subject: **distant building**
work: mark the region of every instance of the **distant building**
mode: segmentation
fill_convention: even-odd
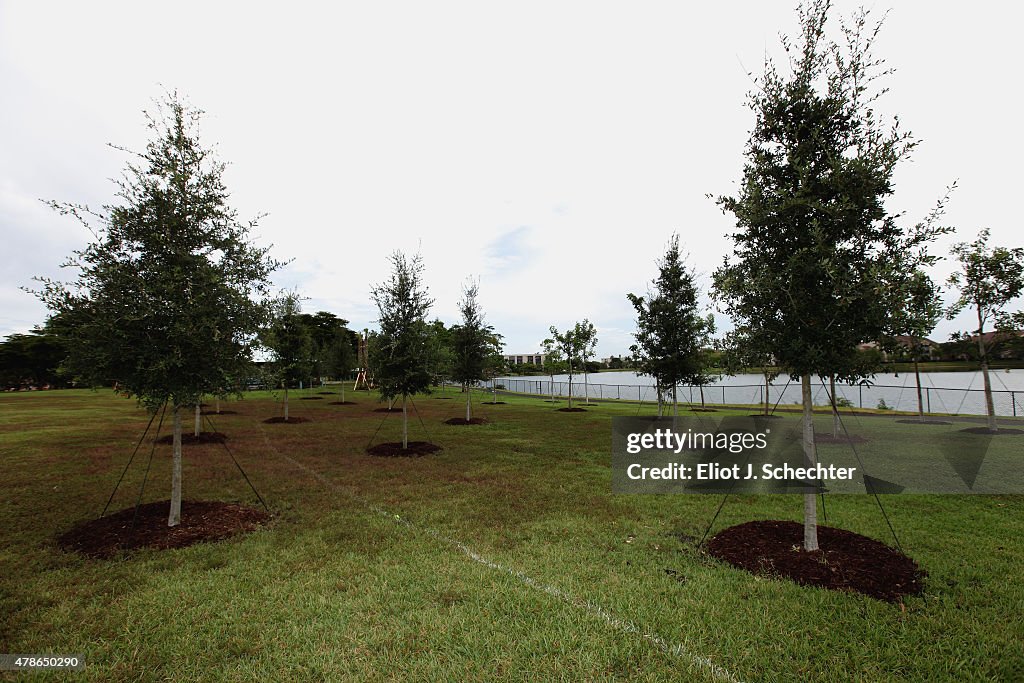
[[[546,356],[546,354],[537,352],[538,353],[524,354],[505,354],[503,356],[507,363],[511,365],[525,365],[523,364],[540,366],[544,364]]]
[[[899,346],[903,351],[908,353],[918,345],[925,349],[925,355],[928,360],[936,360],[940,358],[941,354],[941,345],[938,343],[926,338],[918,338],[906,335],[898,335],[889,339],[893,344]],[[883,361],[889,361],[891,355],[889,351],[877,342],[866,342],[858,345],[858,350],[864,351],[875,349],[879,350]]]

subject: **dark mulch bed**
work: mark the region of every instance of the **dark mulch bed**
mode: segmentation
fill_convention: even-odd
[[[451,397],[444,396],[442,397],[434,397],[435,400],[453,400],[453,398]]]
[[[579,412],[587,412],[586,409],[582,408],[575,407],[571,408],[566,407],[564,408],[560,408],[556,410],[562,412],[570,412],[574,413]]]
[[[367,449],[367,453],[374,456],[391,457],[419,457],[441,451],[441,447],[431,443],[422,441],[409,441],[408,448],[402,449],[402,442],[386,442],[375,445]]]
[[[179,548],[202,542],[219,540],[241,533],[251,531],[271,518],[264,511],[236,504],[211,501],[182,501],[181,522],[177,527],[167,527],[167,521],[170,509],[170,500],[140,505],[137,514],[134,507],[80,524],[58,537],[57,542],[62,549],[100,558],[108,558],[123,550],[131,550],[145,547],[159,549]]]
[[[348,401],[332,401],[334,402],[330,402],[326,405],[356,405],[356,402]]]
[[[750,414],[749,417],[765,419],[783,419],[784,416],[771,414],[767,415],[760,413],[758,414]]]
[[[309,418],[302,417],[290,416],[287,420],[282,416],[278,416],[263,420],[263,423],[268,424],[296,424],[309,422]]]
[[[866,443],[870,440],[862,436],[854,434],[847,435],[842,434],[837,437],[830,433],[815,433],[815,443],[830,444],[852,444]]]
[[[377,408],[372,412],[381,413],[402,413],[402,408],[395,407],[391,408],[381,407],[383,408]]]
[[[337,394],[337,392],[327,391],[319,391],[321,392],[316,392],[320,395],[333,395]]]
[[[508,403],[504,401],[503,401],[485,401],[480,403],[483,405],[504,405]]]
[[[951,425],[952,423],[948,421],[929,419],[922,420],[914,419],[901,419],[894,422],[904,424],[936,425]]]
[[[218,412],[215,410],[203,410],[200,415],[233,415],[238,414],[237,411],[229,410],[222,410]]]
[[[299,401],[300,400],[309,401],[320,400],[324,400],[322,397],[318,396],[310,396],[308,397],[300,397]]]
[[[988,427],[975,427],[971,428],[966,428],[959,430],[961,432],[996,436],[1007,435],[1019,435],[1024,434],[1024,430],[1011,428],[1000,428],[994,432],[989,430]]]
[[[468,420],[464,418],[451,418],[444,421],[445,424],[454,425],[477,425],[484,424],[488,421],[484,418],[479,417],[475,417]]]
[[[720,412],[716,409],[710,408],[690,408],[690,412],[698,412],[705,413],[716,412]]]
[[[921,594],[926,574],[913,560],[883,543],[849,531],[825,526],[818,526],[819,550],[808,552],[803,550],[803,527],[801,523],[790,521],[768,520],[749,522],[725,529],[708,542],[707,549],[712,556],[758,575],[786,577],[801,585],[815,586],[840,591],[855,591],[884,601],[899,602],[902,596]]]
[[[227,439],[227,435],[220,432],[201,432],[197,438],[192,432],[182,434],[182,445],[206,444],[215,443],[224,443]],[[173,434],[168,434],[158,439],[156,443],[163,444],[169,444],[173,443]]]

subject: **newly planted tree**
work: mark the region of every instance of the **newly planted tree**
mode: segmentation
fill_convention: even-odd
[[[948,316],[952,318],[967,307],[974,308],[978,325],[975,331],[978,353],[983,377],[988,429],[993,432],[999,431],[996,420],[989,369],[989,350],[997,335],[990,335],[986,338],[985,326],[995,323],[1001,327],[1004,320],[1013,321],[1005,310],[1006,306],[1024,292],[1024,248],[988,247],[989,229],[983,229],[973,243],[959,243],[952,249],[961,269],[950,276],[949,284],[959,290],[959,296],[949,309]]]
[[[904,291],[903,281],[929,258],[926,247],[936,234],[935,229],[920,225],[904,233],[884,204],[892,192],[892,176],[897,163],[908,155],[916,143],[894,123],[884,123],[876,115],[877,97],[885,91],[873,90],[884,62],[870,53],[881,24],[869,26],[864,10],[841,29],[845,39],[839,46],[824,37],[829,2],[815,0],[799,10],[802,33],[796,42],[783,41],[791,60],[789,73],[781,73],[769,59],[748,101],[756,119],[747,146],[743,180],[738,195],[718,199],[721,208],[735,217],[737,230],[732,236],[735,254],[716,273],[714,283],[736,325],[757,330],[784,372],[801,381],[803,410],[803,452],[808,465],[816,465],[811,378],[815,375],[859,382],[867,373],[857,354],[858,343],[880,339],[888,328],[895,292]],[[816,495],[807,491],[804,500],[804,548],[817,550]]]
[[[595,354],[597,342],[597,330],[587,318],[581,323],[576,323],[573,331],[579,346],[579,353],[584,376],[584,391],[586,403],[590,403],[588,376],[588,371],[587,366],[589,359],[593,358]]]
[[[472,282],[463,288],[463,297],[459,304],[462,321],[451,329],[451,340],[453,355],[451,369],[453,379],[466,387],[466,422],[472,419],[470,386],[487,378],[488,360],[493,356],[495,336],[491,327],[485,324],[483,312],[477,299],[478,293],[478,283]]]
[[[270,323],[263,335],[263,343],[273,354],[273,372],[275,379],[275,385],[283,386],[284,402],[284,420],[289,422],[289,385],[298,383],[308,376],[312,362],[313,350],[313,342],[308,325],[302,316],[299,296],[294,293],[286,293],[275,302]]]
[[[432,304],[422,280],[423,264],[418,254],[410,260],[399,251],[391,256],[393,270],[389,280],[374,287],[371,294],[379,312],[378,322],[380,329],[374,340],[374,358],[372,363],[382,399],[392,402],[400,396],[402,400],[403,424],[402,448],[408,449],[408,417],[407,400],[410,395],[429,392],[431,376],[425,361],[428,351],[429,335],[426,317]]]
[[[248,368],[257,332],[266,310],[257,300],[267,295],[268,275],[281,265],[249,242],[248,233],[255,223],[242,224],[228,204],[228,194],[221,178],[224,168],[200,142],[197,127],[201,114],[170,94],[147,119],[153,137],[117,183],[119,203],[92,212],[87,206],[51,202],[52,208],[83,221],[97,239],[66,264],[79,270],[77,279],[69,284],[47,280],[38,294],[57,318],[68,322],[63,332],[69,343],[66,366],[81,382],[95,386],[115,384],[119,390],[134,396],[152,412],[168,405],[173,417],[172,491],[168,525],[180,523],[182,411],[199,403],[201,395],[221,392]]]
[[[662,393],[671,388],[674,412],[678,414],[677,384],[684,383],[703,386],[708,380],[706,370],[706,349],[710,344],[715,325],[712,316],[702,316],[698,299],[699,294],[693,270],[686,267],[679,246],[678,235],[672,235],[665,254],[657,263],[659,273],[653,282],[653,288],[646,296],[626,295],[637,312],[636,344],[630,347],[639,372],[654,377],[658,391],[658,415],[662,415]]]
[[[549,330],[551,337],[542,341],[542,346],[547,350],[553,350],[557,358],[564,360],[568,376],[568,408],[572,410],[574,372],[582,366],[585,346],[591,343],[596,343],[596,332],[590,322],[585,319],[582,323],[577,322],[572,329],[568,329],[562,334],[555,326],[551,326]]]

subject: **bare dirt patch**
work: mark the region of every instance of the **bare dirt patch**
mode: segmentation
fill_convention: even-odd
[[[835,437],[832,433],[815,433],[814,437],[815,443],[828,444],[855,444],[866,443],[870,440],[862,436],[854,434],[847,435],[843,434]]]
[[[194,432],[190,432],[181,434],[182,445],[188,445],[218,443],[224,443],[227,439],[227,435],[221,432],[200,432],[199,437],[195,436]],[[157,439],[157,443],[162,444],[169,444],[173,443],[173,434],[169,434]]]
[[[1008,435],[1006,436],[1024,434],[1024,430],[1011,428],[1000,428],[996,431],[992,431],[985,427],[973,427],[958,430],[962,432],[976,434],[997,436]]]
[[[478,425],[487,423],[487,419],[480,417],[475,417],[468,420],[464,418],[451,418],[444,421],[445,424],[452,425]]]
[[[884,601],[899,602],[903,596],[922,593],[926,572],[918,567],[916,562],[899,551],[873,539],[848,531],[825,526],[818,526],[819,551],[803,551],[803,525],[792,521],[768,520],[749,522],[724,529],[708,542],[707,550],[712,556],[757,575],[786,577],[800,585],[815,586],[840,591],[855,591]]]
[[[167,500],[127,509],[80,524],[58,537],[58,544],[62,549],[99,558],[108,558],[123,550],[143,548],[165,549],[186,547],[195,543],[220,540],[253,530],[271,518],[262,510],[236,504],[213,501],[182,501],[181,524],[174,527],[166,526],[171,503]]]
[[[374,456],[387,457],[419,457],[441,451],[441,447],[431,443],[422,441],[410,441],[407,448],[402,449],[402,442],[386,442],[375,445],[367,449],[367,453]]]

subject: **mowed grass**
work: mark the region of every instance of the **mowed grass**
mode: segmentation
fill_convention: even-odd
[[[438,394],[416,398],[409,435],[443,445],[441,454],[419,458],[376,458],[364,454],[368,442],[399,439],[401,415],[384,416],[373,396],[345,392],[358,406],[295,400],[316,393],[293,392],[291,413],[312,421],[291,425],[261,423],[282,411],[269,394],[255,393],[222,406],[238,414],[210,417],[276,517],[271,524],[248,536],[171,551],[142,551],[104,562],[60,552],[54,538],[77,523],[99,515],[149,417],[133,403],[107,392],[67,391],[0,395],[0,448],[4,481],[0,496],[0,653],[83,653],[88,666],[80,672],[34,674],[37,680],[139,681],[156,680],[392,680],[397,681],[662,680],[1024,680],[1024,587],[1024,499],[1020,496],[885,496],[884,502],[905,550],[929,572],[925,594],[899,605],[752,576],[707,558],[694,544],[713,519],[720,496],[627,496],[610,494],[611,414],[636,414],[638,406],[604,404],[569,415],[538,399],[502,397],[508,405],[480,406],[490,395],[476,395],[474,413],[491,421],[482,426],[447,426],[442,420],[465,414],[461,395],[445,401]],[[185,447],[184,497],[259,504],[222,445]],[[886,524],[870,496],[830,496],[828,523],[892,543]],[[799,496],[735,496],[726,503],[714,529],[753,519],[800,519]],[[142,501],[167,499],[170,488],[170,446],[157,446]],[[129,469],[111,509],[130,507],[138,498],[152,447],[146,442]],[[865,418],[856,425],[860,432],[895,429],[890,420]],[[991,447],[1024,452],[1024,439],[1004,438]]]

